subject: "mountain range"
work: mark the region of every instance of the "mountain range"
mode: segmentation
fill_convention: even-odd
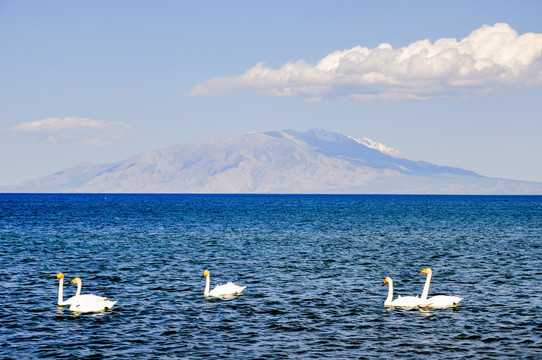
[[[459,168],[437,165],[411,158],[394,149],[366,138],[358,139],[332,132],[317,129],[304,132],[289,130],[249,134],[244,136],[181,144],[139,154],[117,163],[97,165],[85,162],[51,175],[10,186],[0,187],[0,192],[63,193],[280,193],[409,194],[542,194],[542,183],[490,178]]]

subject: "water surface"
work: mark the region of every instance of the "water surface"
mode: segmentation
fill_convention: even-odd
[[[202,358],[343,358],[466,359],[509,358],[537,359],[542,358],[542,197],[472,196],[165,195],[59,195],[2,194],[0,200],[1,302],[5,305],[0,320],[0,358]],[[459,308],[421,311],[384,308],[383,304],[388,288],[381,285],[385,276],[394,278],[396,295],[420,295],[426,277],[418,272],[427,266],[434,269],[430,295],[443,294],[465,297]],[[83,279],[83,292],[106,296],[119,302],[111,311],[94,314],[77,314],[56,306],[58,283],[56,272],[64,272],[67,282],[77,275]],[[243,295],[230,300],[203,298],[203,270],[210,269],[212,285],[229,281],[248,286]],[[66,298],[75,292],[75,286],[65,285]]]

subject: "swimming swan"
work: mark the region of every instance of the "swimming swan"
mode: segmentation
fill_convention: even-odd
[[[239,286],[230,281],[226,284],[222,285],[217,285],[214,289],[210,291],[210,274],[209,270],[205,270],[202,277],[206,277],[206,281],[204,293],[204,297],[218,297],[236,295],[241,294],[246,287],[247,286]]]
[[[419,272],[427,275],[426,281],[423,290],[421,298],[423,302],[422,306],[432,308],[439,308],[452,307],[457,305],[463,298],[455,296],[439,295],[429,298],[428,297],[429,288],[432,275],[432,268],[426,268]]]
[[[106,309],[110,309],[118,302],[116,301],[107,300],[107,298],[93,295],[80,295],[82,284],[81,278],[76,277],[69,283],[76,283],[78,288],[77,287],[77,292],[71,305],[69,309],[70,311],[81,312],[95,312],[102,311]]]
[[[57,279],[59,279],[59,285],[58,298],[57,305],[60,306],[71,305],[74,301],[77,295],[80,295],[81,300],[80,301],[85,299],[92,300],[90,299],[101,300],[105,300],[106,298],[98,296],[91,294],[87,294],[81,295],[80,294],[81,290],[81,287],[79,286],[76,294],[65,301],[63,301],[64,274],[62,273],[58,273],[57,275]]]
[[[398,298],[392,301],[393,295],[393,282],[391,277],[386,277],[383,282],[383,286],[387,284],[389,285],[388,295],[384,303],[385,306],[394,307],[399,307],[412,308],[419,307],[422,303],[422,299],[417,296],[406,296],[404,297],[398,296]]]

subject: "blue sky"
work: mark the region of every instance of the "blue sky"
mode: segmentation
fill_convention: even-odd
[[[440,165],[458,166],[490,177],[542,181],[542,1],[396,1],[378,2],[346,1],[339,2],[319,1],[270,2],[248,1],[0,1],[0,186],[44,176],[82,162],[109,163],[122,160],[138,153],[176,144],[271,130],[319,128],[358,138],[368,137],[411,156]]]

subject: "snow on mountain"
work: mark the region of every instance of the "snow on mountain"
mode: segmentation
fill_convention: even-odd
[[[375,149],[383,153],[391,156],[395,158],[399,158],[417,161],[415,158],[401,153],[397,150],[393,148],[389,147],[365,137],[361,139],[357,139],[350,137],[355,141],[370,148]]]
[[[367,193],[496,194],[542,194],[542,184],[487,178],[463,169],[436,165],[410,158],[389,147],[365,138],[361,140],[335,133],[316,129],[305,132],[289,130],[250,134],[232,138],[225,138],[193,143],[186,143],[143,153],[113,164],[95,165],[84,163],[43,178],[8,187],[0,188],[2,192],[70,192],[93,193]]]

